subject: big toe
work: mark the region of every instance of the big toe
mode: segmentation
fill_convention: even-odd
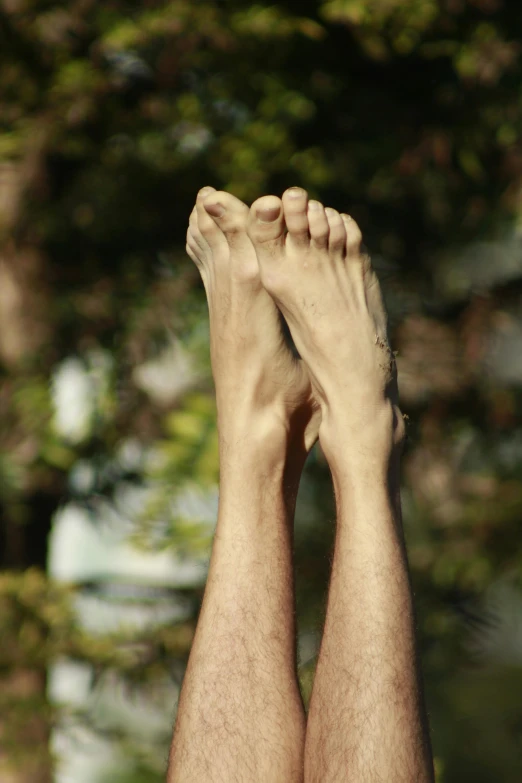
[[[281,199],[272,195],[259,198],[251,205],[248,223],[248,233],[257,251],[263,254],[267,249],[274,244],[283,243],[284,239],[285,226]]]
[[[204,198],[202,204],[204,210],[214,223],[225,235],[231,244],[246,237],[246,232],[248,220],[249,210],[248,206],[231,194],[224,191],[214,191]]]
[[[199,232],[210,245],[221,237],[222,239],[222,233],[217,226],[214,221],[204,208],[205,199],[216,193],[215,188],[208,186],[201,189],[198,193],[195,206],[190,218],[190,224],[194,229],[195,234]]]

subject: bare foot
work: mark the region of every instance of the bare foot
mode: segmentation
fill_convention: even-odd
[[[305,190],[292,188],[284,193],[282,200],[271,195],[258,199],[251,207],[248,232],[257,253],[263,284],[284,315],[298,350],[307,365],[315,395],[322,408],[321,443],[327,446],[337,427],[347,425],[355,436],[371,431],[374,423],[388,417],[393,427],[395,441],[402,438],[403,424],[398,405],[395,361],[387,340],[387,319],[378,282],[367,256],[361,253],[361,232],[352,218],[309,199]]]
[[[313,398],[310,380],[303,362],[292,354],[284,338],[281,316],[273,300],[262,286],[256,254],[246,230],[250,208],[230,194],[208,187],[199,192],[187,232],[187,252],[201,273],[208,301],[210,320],[211,359],[215,383],[221,436],[228,442],[234,439],[236,432],[244,432],[247,421],[250,435],[270,436],[275,431],[285,431],[288,442],[300,442],[308,451],[316,440],[320,418],[319,408]]]

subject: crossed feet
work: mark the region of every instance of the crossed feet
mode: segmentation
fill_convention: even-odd
[[[252,416],[252,410],[276,412],[279,422],[298,422],[306,452],[319,435],[325,452],[335,441],[335,430],[348,427],[355,437],[371,431],[381,414],[389,417],[393,444],[402,440],[403,421],[398,408],[395,361],[387,340],[387,319],[378,281],[367,256],[361,250],[361,233],[353,218],[310,200],[303,188],[289,188],[280,199],[269,195],[256,200],[250,209],[231,194],[208,187],[199,192],[187,233],[187,252],[199,269],[206,289],[210,315],[211,355],[221,425]],[[282,327],[282,313],[300,356],[296,357],[288,347]]]

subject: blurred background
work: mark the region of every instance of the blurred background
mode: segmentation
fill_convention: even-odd
[[[198,189],[208,183],[248,201],[296,185],[357,218],[384,288],[399,367],[403,410],[409,415],[403,478],[403,506],[439,783],[520,783],[522,777],[522,16],[519,0],[333,0],[250,4],[236,0],[104,0],[0,0],[0,783],[157,783],[163,781],[176,700],[202,594],[217,503],[217,442],[204,293],[197,272],[184,253],[186,223]],[[297,509],[295,555],[298,599],[300,676],[306,699],[310,693],[327,583],[334,514],[327,464],[316,449],[306,466]]]

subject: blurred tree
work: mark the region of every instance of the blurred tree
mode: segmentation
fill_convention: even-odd
[[[508,707],[510,688],[519,689],[522,652],[514,669],[493,674],[507,695],[494,704],[471,676],[463,676],[462,619],[473,617],[473,598],[505,574],[521,576],[522,450],[520,339],[522,272],[519,234],[522,171],[521,18],[518,3],[505,0],[305,0],[298,9],[290,2],[247,5],[237,0],[109,1],[0,0],[0,400],[3,412],[0,445],[1,618],[3,644],[0,666],[3,693],[0,762],[20,768],[3,774],[17,783],[50,781],[49,730],[57,718],[44,699],[47,664],[64,654],[131,677],[161,676],[187,655],[200,590],[190,591],[191,617],[142,639],[137,658],[123,636],[88,639],[70,609],[67,594],[44,577],[51,520],[66,497],[93,507],[92,494],[116,504],[122,481],[151,487],[144,522],[134,534],[140,544],[201,553],[208,550],[208,536],[174,504],[174,490],[215,484],[217,473],[216,438],[205,336],[205,309],[200,281],[183,254],[185,226],[198,187],[211,183],[247,200],[296,184],[351,213],[360,222],[386,290],[401,372],[403,400],[411,420],[404,493],[405,511],[440,770],[444,781],[520,781],[520,707]],[[314,639],[321,622],[333,513],[326,467],[319,455],[309,463],[299,511],[296,546],[299,609],[304,638]],[[74,430],[65,431],[57,419],[57,379],[73,359],[97,380],[85,397],[90,416]],[[189,383],[153,390],[150,362],[162,362],[172,342],[186,347],[198,368]],[[123,445],[134,438],[150,458],[131,470],[117,463]],[[73,480],[79,465],[89,465],[95,479],[83,496]],[[309,666],[303,666],[303,688],[309,691],[314,649],[312,640]],[[138,761],[135,779],[147,775]]]

